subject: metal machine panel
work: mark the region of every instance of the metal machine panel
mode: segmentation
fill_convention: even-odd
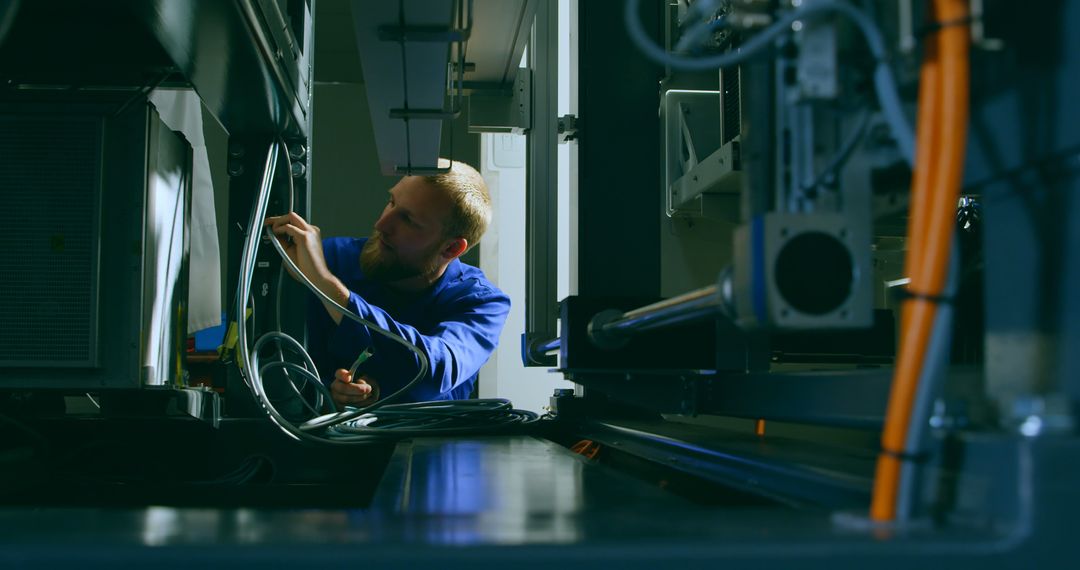
[[[96,212],[101,190],[102,120],[90,117],[61,120],[55,117],[2,115],[0,119],[0,152],[6,166],[0,170],[0,187],[10,214],[7,224],[11,242],[0,250],[0,265],[5,273],[0,289],[0,366],[48,367],[97,366],[98,320],[98,217],[86,214]]]
[[[0,348],[1,388],[134,388],[177,383],[182,376],[182,352],[186,335],[187,261],[191,150],[184,139],[166,127],[145,99],[129,103],[127,96],[109,102],[79,98],[48,103],[14,103],[1,114],[0,186],[7,204],[14,206],[12,221],[18,241],[0,255]]]
[[[146,199],[143,224],[143,249],[141,337],[141,372],[143,385],[166,385],[180,376],[180,353],[176,348],[184,346],[186,326],[186,312],[175,310],[187,304],[186,263],[189,250],[189,229],[191,153],[185,142],[157,120],[156,116],[149,122]]]
[[[661,114],[665,136],[664,158],[665,168],[664,187],[667,203],[667,216],[702,214],[701,195],[707,193],[738,194],[741,188],[739,141],[737,135],[733,140],[721,141],[721,131],[717,128],[723,122],[720,91],[673,90],[664,92]]]
[[[869,247],[864,247],[867,237],[866,223],[831,214],[809,216],[772,213],[752,220],[736,232],[735,265],[735,296],[738,322],[745,327],[774,327],[790,329],[813,329],[869,327],[872,322],[872,293],[869,287]]]

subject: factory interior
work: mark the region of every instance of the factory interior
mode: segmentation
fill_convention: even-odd
[[[1080,507],[1080,294],[1080,187],[1080,0],[506,0],[0,0],[0,198],[9,235],[0,262],[0,568],[320,565],[441,568],[590,566],[657,567],[1035,568],[1067,566],[1074,548],[1067,523]],[[413,324],[351,286],[335,301],[295,256],[301,238],[277,233],[276,217],[300,216],[323,238],[373,238],[374,249],[390,247],[381,230],[403,184],[452,175],[451,160],[477,169],[490,195],[490,223],[447,266],[476,269],[510,301],[483,347],[466,337],[461,352],[437,336],[457,323]],[[394,383],[381,376],[364,404],[342,405],[312,310],[325,320],[324,306],[339,328],[361,331],[371,346],[348,345],[352,385],[396,354]],[[417,304],[448,277],[415,294],[386,285],[404,315],[437,310]],[[464,394],[437,391],[448,373],[475,382]],[[426,384],[440,397],[409,400]]]

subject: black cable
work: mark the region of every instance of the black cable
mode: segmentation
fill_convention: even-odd
[[[1068,146],[1043,156],[1026,161],[1008,170],[990,173],[988,176],[967,184],[960,189],[963,194],[982,194],[988,186],[1005,181],[1016,181],[1031,172],[1048,171],[1054,176],[1063,177],[1075,170],[1080,169],[1080,161],[1077,157],[1080,153],[1080,144]]]
[[[327,430],[326,436],[333,439],[345,440],[410,437],[428,435],[457,435],[494,434],[520,430],[540,419],[538,415],[530,411],[514,409],[508,399],[475,399],[421,402],[388,405],[371,414],[365,414],[351,421],[336,425]]]

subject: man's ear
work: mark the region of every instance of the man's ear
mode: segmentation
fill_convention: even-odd
[[[468,241],[462,237],[458,237],[448,242],[442,251],[442,255],[449,260],[455,259],[463,254],[468,248]]]

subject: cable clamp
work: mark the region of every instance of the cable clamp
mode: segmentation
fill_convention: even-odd
[[[942,21],[929,22],[915,31],[914,36],[920,39],[950,27],[969,27],[976,23],[976,17],[969,15],[965,17]]]
[[[955,297],[951,296],[930,294],[913,291],[907,288],[895,288],[893,294],[898,301],[919,300],[941,305],[950,305],[955,303]]]
[[[899,452],[881,448],[880,453],[894,458],[900,461],[915,463],[926,463],[931,457],[931,453],[925,451],[921,451],[912,453],[906,452]]]

